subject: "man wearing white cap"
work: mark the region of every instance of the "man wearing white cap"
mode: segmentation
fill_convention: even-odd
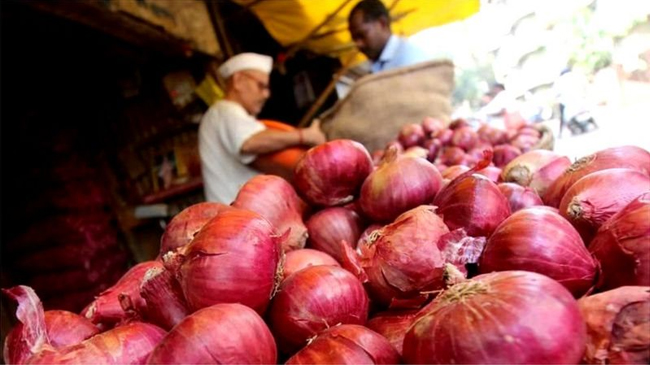
[[[227,81],[225,98],[212,105],[202,119],[199,130],[199,145],[206,200],[230,204],[235,198],[241,186],[248,180],[261,172],[254,168],[257,155],[282,150],[292,146],[303,145],[310,146],[324,143],[326,139],[316,120],[309,128],[292,131],[269,130],[260,122],[255,117],[262,109],[270,95],[269,78],[273,61],[271,57],[254,53],[242,53],[231,58],[221,65],[219,72]]]

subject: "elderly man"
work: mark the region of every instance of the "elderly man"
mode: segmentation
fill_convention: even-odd
[[[289,147],[302,145],[309,146],[325,143],[325,136],[320,130],[318,121],[314,122],[309,128],[287,131],[269,130],[254,117],[260,112],[270,95],[269,77],[272,67],[272,57],[253,53],[242,53],[231,58],[219,68],[219,72],[227,81],[225,98],[212,105],[202,119],[199,130],[199,151],[201,160],[206,200],[229,204],[234,200],[241,186],[248,180],[261,172],[256,164],[257,155],[282,150]]]
[[[361,0],[350,12],[348,20],[350,34],[357,47],[371,62],[370,70],[374,73],[426,61],[432,59],[425,52],[404,38],[393,35],[390,26],[390,18],[388,10],[381,0]]]

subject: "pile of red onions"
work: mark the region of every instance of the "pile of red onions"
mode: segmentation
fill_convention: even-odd
[[[589,244],[599,227],[633,200],[642,194],[650,191],[650,176],[631,169],[608,169],[589,174],[576,182],[565,194],[559,206],[560,214],[572,223],[580,233],[585,243]]]
[[[586,341],[585,326],[575,299],[562,285],[547,277],[536,273],[520,271],[508,271],[477,276],[473,279],[455,285],[438,296],[415,321],[406,334],[404,341],[403,356],[407,364],[468,364],[472,363],[541,364],[577,363],[581,360]]]
[[[344,324],[332,327],[322,332],[312,340],[301,350],[289,359],[285,364],[396,364],[400,363],[400,356],[385,337],[363,326],[350,324]]]
[[[200,364],[214,363],[219,364],[277,364],[277,353],[275,341],[270,331],[260,316],[253,310],[240,304],[229,303],[211,306],[200,310],[187,317],[169,332],[153,351],[148,359],[148,364],[179,364],[183,363]]]
[[[309,234],[309,243],[310,247],[328,254],[338,261],[341,259],[341,254],[339,249],[339,245],[342,240],[354,245],[358,240],[364,228],[363,222],[360,216],[353,210],[342,207],[330,207],[322,210],[311,216],[307,222],[307,226]]]
[[[583,363],[592,364],[650,364],[650,300],[650,286],[625,286],[619,288],[583,298],[578,301],[579,306],[587,326],[587,343]]]
[[[306,152],[297,164],[295,170],[294,183],[299,193],[305,197],[307,201],[314,205],[328,206],[341,205],[352,201],[366,178],[372,172],[373,166],[372,159],[364,146],[357,142],[350,140],[335,140],[312,148]]]
[[[389,222],[404,212],[423,204],[429,204],[434,198],[442,185],[442,178],[439,172],[431,163],[424,159],[404,156],[398,156],[396,149],[389,149],[378,168],[368,176],[361,189],[360,203],[364,213],[373,220],[379,222]]]
[[[543,274],[557,281],[566,287],[576,297],[580,297],[594,286],[598,269],[598,264],[591,256],[574,227],[559,215],[549,210],[534,207],[521,210],[508,217],[496,230],[488,240],[479,263],[480,273],[488,273],[493,271],[524,270]]]
[[[177,273],[182,290],[189,306],[192,311],[220,303],[241,303],[263,313],[275,289],[276,275],[282,275],[277,271],[281,253],[281,241],[285,238],[279,236],[273,226],[265,219],[256,213],[246,210],[233,208],[218,215],[206,224],[187,247],[183,255],[184,259]]]
[[[211,202],[202,202],[186,208],[175,216],[166,227],[161,239],[161,243],[160,256],[168,252],[176,250],[177,248],[186,246],[192,240],[196,234],[208,221],[221,212],[230,208],[229,206],[223,204]]]
[[[601,273],[597,289],[608,290],[627,285],[639,285],[650,286],[650,192],[637,198],[602,225],[589,245],[589,250],[601,265]]]
[[[320,266],[325,265],[340,266],[338,262],[331,256],[324,252],[307,248],[305,249],[296,250],[286,253],[283,268],[283,277],[285,279],[295,272],[311,266]]]
[[[282,244],[283,252],[304,248],[308,235],[307,229],[302,218],[306,205],[298,196],[291,184],[281,177],[270,175],[259,175],[252,178],[242,186],[232,206],[243,209],[247,209],[257,213],[268,220],[280,234],[290,229],[288,238]]]
[[[365,324],[368,314],[369,300],[361,282],[349,272],[339,267],[333,266],[312,266],[296,272],[284,280],[273,300],[267,314],[268,322],[278,344],[280,351],[287,354],[293,354],[307,344],[309,339],[329,327],[339,324]]]

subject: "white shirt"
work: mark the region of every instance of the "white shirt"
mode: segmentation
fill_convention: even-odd
[[[371,66],[371,72],[374,73],[391,69],[410,65],[426,61],[433,58],[417,46],[406,39],[395,35],[391,35],[377,61],[373,62]]]
[[[229,204],[233,201],[242,185],[260,172],[248,166],[257,156],[241,154],[241,148],[245,141],[258,132],[265,130],[265,126],[248,113],[241,105],[235,102],[226,100],[221,100],[210,107],[202,119],[199,129],[199,151],[201,160],[204,188],[207,201],[211,201]]]

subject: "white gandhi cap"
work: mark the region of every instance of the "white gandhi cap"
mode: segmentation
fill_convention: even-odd
[[[242,53],[232,57],[220,66],[218,70],[222,77],[227,78],[234,74],[236,72],[244,70],[257,70],[268,74],[271,72],[273,61],[272,57],[255,53]]]

